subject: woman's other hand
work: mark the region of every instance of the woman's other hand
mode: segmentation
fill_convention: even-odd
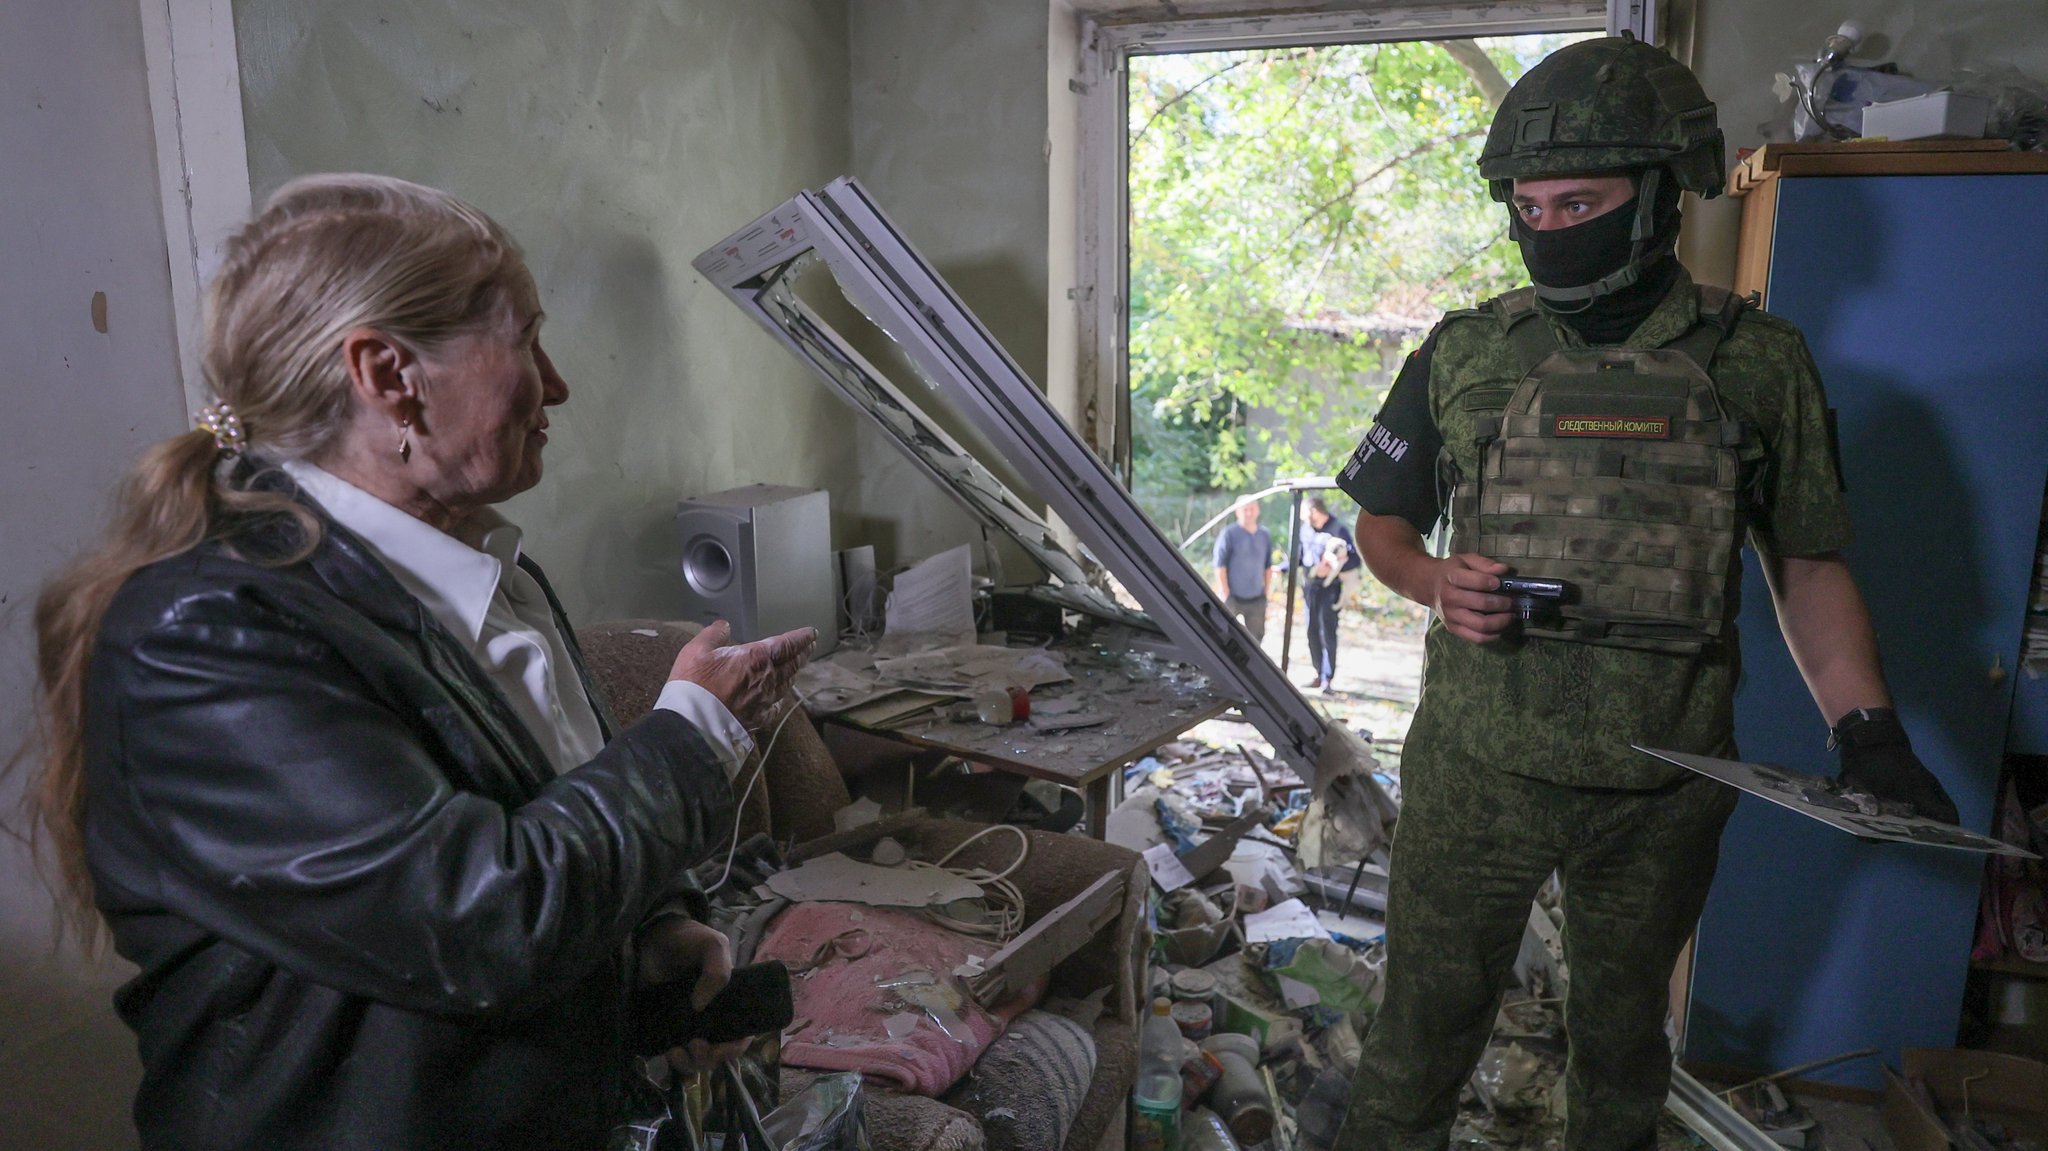
[[[721,620],[708,625],[679,652],[668,679],[694,682],[711,692],[746,728],[759,730],[773,720],[785,700],[796,672],[804,665],[818,638],[815,628],[800,628],[751,643],[733,644],[729,624]]]
[[[638,944],[638,974],[641,983],[650,984],[692,980],[691,1005],[700,1014],[729,981],[732,971],[731,944],[725,935],[707,924],[676,914],[659,919],[641,932]],[[716,1045],[698,1037],[665,1053],[670,1065],[681,1072],[707,1071],[744,1053],[749,1041],[743,1039]]]

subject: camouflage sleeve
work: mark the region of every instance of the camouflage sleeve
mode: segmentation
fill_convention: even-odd
[[[1426,536],[1442,513],[1434,466],[1443,441],[1431,412],[1429,392],[1431,356],[1437,339],[1434,332],[1404,363],[1376,419],[1337,476],[1338,486],[1371,515],[1399,515]]]
[[[1852,535],[1832,418],[1818,370],[1803,337],[1794,330],[1786,332],[1783,347],[1773,348],[1772,367],[1780,377],[1782,403],[1775,429],[1764,430],[1770,463],[1763,481],[1761,507],[1752,528],[1768,549],[1781,556],[1806,556],[1839,550],[1851,543]]]

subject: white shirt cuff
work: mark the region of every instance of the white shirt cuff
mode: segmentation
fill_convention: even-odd
[[[745,760],[754,750],[755,742],[744,726],[709,690],[693,682],[673,679],[665,685],[656,702],[656,707],[674,712],[688,721],[696,728],[719,759],[729,780],[736,776]]]

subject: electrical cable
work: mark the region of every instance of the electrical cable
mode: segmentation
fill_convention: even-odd
[[[738,834],[745,810],[754,788],[764,774],[767,760],[780,736],[783,726],[803,708],[800,701],[788,707],[772,732],[765,749],[757,745],[753,759],[754,770],[736,808],[730,841],[722,872],[717,882],[709,886],[705,893],[707,897],[721,889],[729,879],[738,844]],[[745,771],[747,766],[743,763],[741,770]]]
[[[924,913],[927,918],[961,934],[993,939],[999,943],[1009,942],[1023,925],[1025,902],[1020,890],[1008,880],[1030,857],[1030,839],[1022,829],[1006,824],[994,824],[964,839],[935,862],[907,861],[905,867],[914,870],[942,871],[974,883],[983,890],[994,922],[974,923],[928,909]],[[991,872],[983,868],[947,867],[948,863],[969,845],[994,832],[1005,830],[1017,835],[1020,843],[1019,856],[1001,872]]]
[[[943,871],[973,883],[984,890],[994,922],[973,923],[928,910],[925,916],[963,934],[993,939],[999,943],[1008,942],[1022,927],[1026,901],[1018,888],[1008,880],[1028,859],[1032,850],[1029,836],[1021,829],[1009,824],[994,824],[969,836],[932,863],[914,860],[904,863],[907,869]],[[801,693],[791,689],[799,702],[788,708],[772,732],[765,747],[758,746],[751,760],[752,772],[738,802],[726,856],[719,879],[705,888],[707,896],[716,894],[728,882],[737,850],[739,829],[751,794],[765,773],[767,762],[784,726],[801,708]],[[1020,845],[1017,857],[1004,869],[996,873],[983,868],[955,868],[946,865],[971,844],[996,831],[1007,831],[1017,836]]]
[[[943,867],[969,845],[987,835],[997,831],[1008,831],[1016,834],[1020,842],[1020,852],[1016,860],[1002,872],[993,874],[991,879],[1004,879],[1015,872],[1030,856],[1030,839],[1022,829],[1010,824],[994,824],[968,837],[936,861],[932,866]]]

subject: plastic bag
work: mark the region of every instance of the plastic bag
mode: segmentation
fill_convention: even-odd
[[[1938,85],[1898,73],[1895,65],[1829,67],[1823,74],[1816,62],[1808,61],[1794,65],[1790,74],[1778,73],[1773,88],[1784,110],[1789,110],[1789,122],[1762,126],[1766,139],[1806,141],[1829,138],[1833,127],[1852,137],[1861,135],[1863,109],[1871,103],[1904,99],[1932,92]],[[1817,122],[1808,92],[1817,81],[1821,86],[1819,109],[1827,123]]]
[[[760,1116],[755,1099],[776,1097],[777,1069],[750,1057],[719,1067],[707,1080],[671,1074],[662,1059],[640,1060],[626,1079],[626,1119],[613,1127],[606,1142],[606,1151],[707,1151],[715,1146],[734,1151],[869,1151],[864,1137],[858,1143],[807,1143],[768,1135],[768,1118]],[[858,1118],[858,1083],[853,1094]]]
[[[1985,132],[1988,137],[2009,139],[2017,150],[2048,150],[2048,84],[2009,66],[1998,66],[1981,70],[1959,70],[1953,82],[1954,90],[1985,98],[1990,104]]]
[[[864,1123],[864,1097],[861,1074],[854,1072],[822,1075],[788,1102],[763,1117],[762,1123],[775,1151],[872,1151]]]
[[[1376,1011],[1384,995],[1381,979],[1385,960],[1383,948],[1376,943],[1367,954],[1360,954],[1332,940],[1310,939],[1295,942],[1291,953],[1277,963],[1268,962],[1268,970],[1277,975],[1284,975],[1317,991],[1320,1004],[1341,1012]],[[1274,948],[1268,958],[1279,956],[1281,949]]]

